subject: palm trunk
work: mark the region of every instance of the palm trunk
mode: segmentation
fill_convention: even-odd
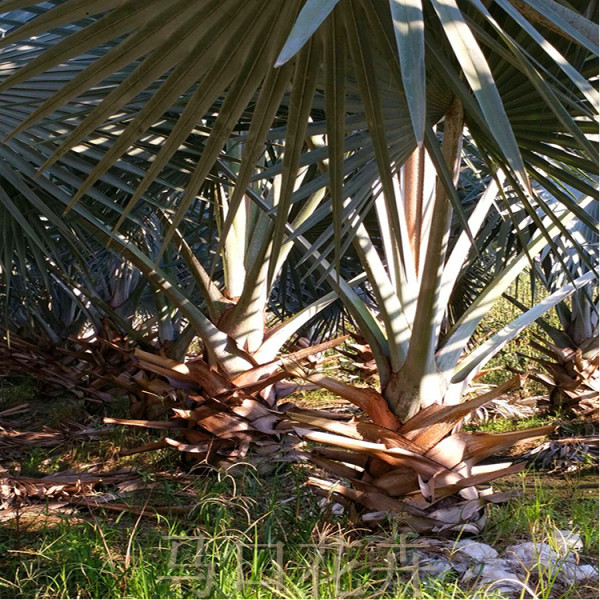
[[[438,331],[435,320],[438,310],[442,273],[446,256],[451,224],[451,204],[443,185],[438,181],[423,273],[420,284],[417,306],[407,358],[401,370],[393,374],[382,393],[395,415],[404,421],[416,414],[420,409],[434,403],[442,404],[445,391],[444,382],[436,367],[435,354]],[[453,175],[454,186],[458,182],[464,118],[461,102],[456,98],[444,119],[444,132],[442,151],[447,167]],[[409,186],[405,185],[405,191],[418,197],[404,197],[405,205],[422,209],[422,187],[416,184]],[[413,154],[410,165],[415,179],[418,183],[418,173],[423,170],[417,162],[424,160],[424,154]],[[421,230],[415,226],[421,220],[413,217],[414,225],[408,232],[412,234],[411,245],[416,248],[421,237]]]

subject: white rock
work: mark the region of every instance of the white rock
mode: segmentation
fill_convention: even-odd
[[[487,560],[485,563],[479,563],[471,567],[466,571],[461,580],[464,583],[476,581],[479,588],[488,591],[494,590],[503,593],[512,593],[523,589],[521,581],[515,572],[514,567],[505,559],[497,558]]]
[[[559,577],[560,579],[569,583],[590,579],[598,581],[599,577],[598,569],[594,565],[582,564],[578,565],[568,561],[560,565],[560,570]]]
[[[556,568],[565,561],[565,557],[556,552],[552,547],[545,543],[537,543],[527,542],[525,543],[509,546],[506,550],[505,554],[506,558],[511,564],[524,567],[527,571],[539,564],[547,568]]]
[[[592,579],[598,582],[599,578],[599,570],[596,566],[584,564],[577,566],[577,574],[576,579],[580,580],[587,579]]]
[[[473,564],[471,560],[467,559],[468,560],[452,560],[452,566],[454,570],[461,574],[467,572],[471,566]],[[477,563],[480,564],[482,563]]]
[[[419,553],[420,558],[419,563],[419,575],[424,578],[431,578],[440,579],[452,571],[453,567],[449,560],[442,557],[435,557],[421,553]]]
[[[569,583],[586,579],[598,580],[599,576],[598,570],[594,565],[577,564],[575,557],[572,553],[557,552],[552,547],[545,543],[534,544],[529,542],[508,547],[506,551],[506,561],[515,566],[521,566],[527,570],[532,570],[539,565],[550,574],[556,574],[557,578],[564,582]]]
[[[560,552],[563,554],[567,554],[572,550],[576,551],[583,548],[583,542],[580,536],[576,532],[567,530],[554,529],[548,536],[548,542]]]
[[[498,557],[498,552],[490,546],[486,544],[469,540],[460,540],[455,543],[453,550],[462,558],[464,554],[471,559],[478,562],[483,562],[495,559]]]

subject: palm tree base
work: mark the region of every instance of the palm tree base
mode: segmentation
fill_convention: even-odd
[[[167,399],[174,417],[169,420],[155,421],[147,419],[104,419],[109,423],[154,428],[168,432],[160,442],[125,451],[126,454],[153,450],[159,447],[172,447],[183,453],[184,464],[192,470],[216,467],[232,473],[250,466],[265,475],[280,462],[305,461],[318,469],[307,481],[317,495],[326,496],[347,506],[356,518],[368,522],[390,515],[404,522],[405,526],[419,532],[463,531],[477,534],[485,524],[485,504],[505,500],[505,495],[493,494],[488,482],[519,471],[524,467],[509,460],[500,464],[484,464],[485,459],[531,438],[546,436],[555,429],[552,425],[529,430],[497,434],[453,432],[464,416],[497,396],[494,391],[453,406],[430,405],[402,424],[389,417],[387,406],[374,406],[386,401],[374,391],[340,384],[338,389],[348,398],[365,407],[372,416],[357,417],[328,411],[302,409],[288,402],[277,408],[262,397],[260,392],[273,383],[273,375],[242,388],[221,380],[222,390],[215,388],[219,376],[200,360],[182,364],[136,351],[137,364],[148,379],[138,375],[134,378],[145,390],[163,388],[162,400]],[[320,380],[329,389],[335,387],[331,378],[307,375],[310,382]],[[373,423],[373,419],[384,419],[388,426]],[[512,380],[498,389],[515,384]]]

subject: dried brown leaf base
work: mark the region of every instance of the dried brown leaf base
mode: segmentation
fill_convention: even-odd
[[[328,479],[311,477],[308,483],[316,488],[318,493],[346,506],[357,504],[362,507],[364,521],[379,521],[389,514],[404,522],[407,528],[420,532],[460,531],[478,534],[485,522],[484,504],[507,500],[505,495],[492,493],[489,482],[497,478],[520,471],[524,465],[511,463],[481,464],[484,460],[501,451],[532,438],[546,436],[554,430],[554,426],[498,434],[451,432],[466,410],[482,401],[481,397],[458,406],[446,407],[435,405],[423,410],[395,431],[368,422],[354,419],[343,421],[313,416],[299,409],[288,411],[287,415],[299,437],[316,445],[303,456],[329,475]]]
[[[524,355],[530,360],[537,362],[543,370],[532,373],[531,378],[548,388],[549,397],[547,406],[550,410],[570,413],[574,416],[583,416],[590,417],[598,421],[600,393],[600,377],[599,362],[600,358],[597,339],[591,338],[583,342],[580,347],[560,347],[540,336],[535,334],[536,340],[530,341],[530,346],[546,358],[540,358]]]
[[[131,360],[126,352],[114,342],[122,343],[119,338],[109,341],[99,338],[87,339],[70,338],[59,345],[51,345],[46,338],[37,341],[26,340],[13,333],[0,328],[0,374],[7,376],[29,376],[35,383],[40,393],[47,397],[62,395],[66,391],[78,397],[94,402],[104,404],[113,402],[119,386],[112,385],[113,380],[132,370]]]
[[[485,503],[505,500],[505,495],[494,495],[489,488],[489,481],[521,470],[522,465],[509,463],[484,464],[486,459],[526,440],[547,435],[554,430],[554,426],[498,434],[453,432],[465,416],[520,385],[521,380],[518,376],[493,390],[454,406],[430,405],[403,424],[391,413],[383,397],[373,389],[357,388],[319,373],[307,372],[298,363],[283,359],[268,366],[258,367],[230,382],[199,359],[183,364],[135,350],[137,364],[146,375],[137,377],[136,383],[147,390],[151,384],[156,392],[161,385],[171,401],[172,419],[167,421],[144,419],[107,419],[106,422],[166,430],[166,435],[160,442],[124,451],[128,454],[171,446],[182,452],[189,464],[196,468],[209,464],[230,470],[251,465],[265,473],[279,461],[306,459],[329,477],[311,477],[308,482],[317,494],[327,496],[352,508],[358,518],[368,521],[384,513],[400,517],[409,528],[418,531],[461,531],[477,533],[485,522]],[[360,408],[365,415],[361,418],[331,412],[301,409],[288,402],[275,408],[264,392],[286,376],[295,375],[337,394]]]

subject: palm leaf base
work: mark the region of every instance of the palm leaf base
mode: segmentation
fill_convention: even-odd
[[[599,352],[596,338],[589,340],[580,347],[562,348],[538,336],[539,342],[530,341],[530,346],[547,358],[529,358],[536,361],[544,370],[531,374],[533,379],[547,387],[549,394],[549,409],[554,412],[569,412],[577,416],[598,416],[600,385]]]
[[[217,467],[229,470],[253,466],[262,474],[272,470],[278,463],[298,460],[297,445],[300,441],[286,421],[284,413],[276,408],[277,398],[290,392],[290,384],[281,381],[288,376],[283,363],[290,360],[295,364],[312,356],[315,352],[324,350],[340,343],[341,338],[310,348],[302,349],[266,365],[261,365],[232,379],[212,367],[200,357],[181,363],[161,355],[140,350],[127,351],[136,369],[135,374],[125,373],[113,382],[130,394],[132,419],[104,418],[107,423],[163,430],[167,433],[161,440],[140,447],[121,451],[122,456],[169,447],[180,450],[187,468]]]
[[[36,384],[40,395],[46,397],[61,396],[66,392],[95,403],[108,404],[114,400],[120,386],[112,383],[130,367],[127,357],[114,342],[94,336],[92,340],[69,338],[58,344],[53,343],[43,334],[34,338],[30,336],[26,338],[0,328],[0,374],[5,376],[30,377]]]
[[[265,389],[284,377],[303,372],[296,361],[292,369],[285,361],[280,369],[256,380],[248,373],[237,378],[238,386],[213,370],[200,359],[180,364],[168,359],[136,350],[134,356],[141,373],[135,377],[135,382],[145,393],[168,399],[173,418],[166,420],[130,419],[105,419],[105,422],[165,430],[166,436],[160,441],[121,453],[130,454],[170,446],[182,452],[188,467],[195,469],[209,466],[230,469],[252,465],[261,473],[266,473],[279,462],[300,460],[311,463],[318,469],[308,482],[316,494],[329,497],[347,506],[351,513],[365,522],[376,522],[391,515],[401,519],[408,528],[417,531],[452,531],[479,532],[485,523],[484,504],[505,500],[507,495],[493,493],[488,482],[522,469],[522,464],[505,463],[482,464],[487,458],[531,438],[546,436],[554,430],[554,426],[498,434],[453,432],[465,416],[507,390],[519,385],[520,378],[516,377],[494,390],[455,406],[431,405],[401,424],[389,411],[382,396],[372,389],[356,388],[319,374],[304,373],[303,377],[341,395],[363,409],[365,416],[359,417],[328,411],[302,409],[288,402],[277,407],[264,396]]]
[[[470,401],[458,406],[433,405],[422,410],[395,431],[361,419],[341,420],[337,414],[333,419],[312,415],[313,411],[293,410],[286,412],[296,434],[313,445],[310,451],[302,453],[302,457],[311,462],[327,475],[323,477],[311,477],[308,482],[318,493],[346,506],[365,522],[376,522],[391,516],[400,521],[409,529],[419,532],[462,531],[468,533],[479,533],[485,524],[485,503],[505,501],[507,494],[494,494],[488,483],[494,479],[521,471],[525,463],[515,464],[509,459],[502,463],[482,464],[485,459],[527,440],[548,435],[555,429],[553,425],[527,430],[500,434],[452,432],[469,408],[478,403]]]

